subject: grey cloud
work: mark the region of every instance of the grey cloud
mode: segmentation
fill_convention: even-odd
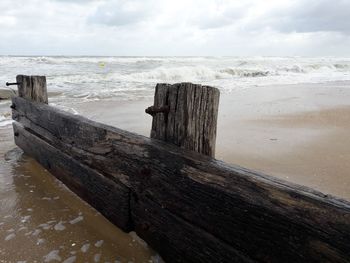
[[[199,16],[194,19],[191,20],[191,24],[196,25],[198,28],[203,29],[214,29],[223,27],[234,24],[234,23],[238,21],[245,16],[247,12],[249,9],[246,5],[243,5],[239,6],[227,6],[227,8],[215,14],[210,14],[209,10],[204,10],[207,12],[199,13]]]
[[[56,2],[72,3],[77,3],[75,4],[79,3],[77,4],[84,3],[97,2],[101,2],[104,0],[52,0]]]
[[[151,15],[152,11],[150,3],[152,1],[130,0],[112,0],[105,3],[98,8],[95,13],[91,15],[88,19],[88,23],[101,24],[112,26],[123,26],[137,23],[143,21]]]
[[[262,21],[262,25],[268,26],[283,32],[322,32],[320,31],[329,32],[340,32],[348,34],[350,33],[350,0],[340,0],[336,1],[332,0],[311,0],[309,1],[298,1],[296,5],[292,8],[289,8],[285,10],[276,10],[272,13],[268,13],[265,21]]]

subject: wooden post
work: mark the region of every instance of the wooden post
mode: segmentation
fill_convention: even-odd
[[[157,84],[155,92],[154,105],[146,109],[146,113],[152,114],[153,118],[151,133],[150,137],[172,143],[180,147],[213,157],[215,156],[215,149],[218,109],[220,93],[217,88],[189,83],[179,83],[174,85],[166,84]]]
[[[48,98],[46,81],[46,77],[44,76],[32,76],[18,75],[16,78],[18,85],[18,91],[19,97],[21,97],[32,100],[33,101],[40,102],[48,104]]]

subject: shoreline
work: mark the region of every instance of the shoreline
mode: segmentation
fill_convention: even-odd
[[[350,170],[350,139],[347,133],[350,127],[350,82],[334,85],[304,85],[259,87],[222,94],[219,109],[218,129],[216,149],[216,158],[230,164],[237,165],[294,183],[306,186],[341,199],[350,200],[350,178],[348,174]],[[103,248],[105,259],[109,260],[116,253],[122,258],[156,259],[161,262],[157,255],[133,235],[123,233],[90,207],[69,191],[44,169],[33,160],[12,150],[14,147],[12,125],[0,127],[0,202],[5,209],[0,213],[1,244],[0,255],[5,258],[18,260],[25,257],[25,253],[34,250],[36,259],[42,257],[62,245],[60,255],[64,256],[75,251],[70,247],[72,242],[79,245],[78,249],[85,244],[91,244],[91,254],[78,255],[83,259],[87,256],[93,258],[100,248],[93,247],[94,242],[102,239],[106,242]],[[70,100],[58,102],[56,97],[53,103],[63,109],[72,109],[87,118],[149,137],[153,118],[143,111],[153,104],[153,98],[142,99],[133,101],[104,100],[74,103]],[[10,116],[10,100],[0,102],[0,116]],[[66,233],[69,238],[62,238],[62,234],[54,230],[54,226],[63,224],[71,231]],[[34,249],[41,239],[49,241],[43,250]],[[50,231],[44,231],[37,226],[56,220],[50,227]],[[73,227],[68,223],[80,217],[80,212],[85,219]],[[17,236],[11,241],[3,241],[11,234],[12,228]],[[15,255],[10,254],[14,246],[24,247]],[[29,223],[21,222],[30,215]],[[33,233],[38,234],[39,239],[32,237]],[[21,232],[22,227],[27,227],[26,232]],[[102,226],[97,229],[95,223]]]
[[[348,101],[350,94],[350,82],[316,84],[256,87],[251,89],[222,94],[220,103],[216,152],[216,158],[230,164],[238,165],[289,181],[310,187],[320,191],[350,200],[350,180],[347,175],[350,170],[348,163],[350,156],[346,149],[350,147],[350,142],[346,133],[350,125],[350,107]],[[152,118],[143,111],[153,104],[153,98],[132,101],[104,100],[86,102],[82,101],[73,105],[69,102],[56,103],[62,108],[72,108],[80,114],[90,119],[146,136],[148,137],[151,129]],[[4,112],[0,109],[0,114]]]
[[[350,170],[350,156],[347,150],[350,146],[350,142],[346,133],[349,127],[350,113],[349,99],[350,95],[350,82],[338,82],[319,85],[315,84],[259,87],[252,89],[222,94],[220,99],[216,153],[216,158],[230,164],[241,166],[318,190],[322,192],[350,200],[350,180],[347,175]],[[135,101],[119,101],[108,100],[83,103],[76,105],[75,109],[84,116],[103,123],[143,135],[148,137],[151,128],[152,118],[144,113],[144,109],[153,104],[153,98]],[[327,155],[323,149],[328,149]]]

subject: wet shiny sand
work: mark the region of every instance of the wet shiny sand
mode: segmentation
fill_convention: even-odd
[[[129,234],[124,233],[112,224],[94,209],[80,199],[44,169],[34,160],[24,155],[20,149],[16,148],[13,142],[11,125],[5,129],[0,129],[0,262],[15,262],[19,261],[36,262],[160,262],[158,255],[133,233]]]

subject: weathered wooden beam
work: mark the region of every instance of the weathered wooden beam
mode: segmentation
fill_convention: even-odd
[[[138,199],[137,195],[133,195],[132,202],[132,213],[137,234],[151,245],[156,248],[158,253],[163,256],[166,262],[190,262],[194,263],[203,262],[213,263],[211,262],[250,263],[256,262],[238,248],[238,249],[220,239],[216,236],[204,230],[198,226],[189,222],[175,214],[169,211],[163,206],[149,198]]]
[[[40,102],[48,104],[48,98],[46,81],[46,77],[44,76],[34,76],[18,75],[16,78],[18,85],[18,92],[19,96],[25,98],[29,99],[33,101]]]
[[[130,214],[130,189],[122,184],[118,184],[102,175],[97,171],[86,166],[49,144],[44,140],[40,138],[42,136],[28,129],[26,129],[20,124],[15,122],[13,123],[15,143],[27,154],[35,159],[44,167],[54,175],[74,192],[97,210],[113,223],[117,225],[124,231],[131,231],[133,227]]]
[[[151,138],[162,140],[176,145],[180,147],[207,155],[213,157],[215,156],[215,150],[218,110],[220,93],[217,88],[189,83],[180,83],[172,85],[164,84],[157,84],[154,99],[154,105],[145,111],[152,115],[153,119],[151,133]]]
[[[91,121],[83,117],[67,113],[41,103],[31,102],[22,98],[17,97],[12,99],[15,107],[13,118],[23,124],[29,132],[83,165],[98,171],[115,182],[121,183],[131,190],[131,199],[130,212],[136,231],[169,262],[193,262],[197,259],[202,262],[350,262],[350,203],[321,193],[236,166],[230,166],[212,158],[112,127]],[[36,143],[28,143],[35,149]],[[56,169],[53,174],[60,173]],[[228,258],[223,251],[228,252]],[[45,155],[45,151],[38,154]]]

